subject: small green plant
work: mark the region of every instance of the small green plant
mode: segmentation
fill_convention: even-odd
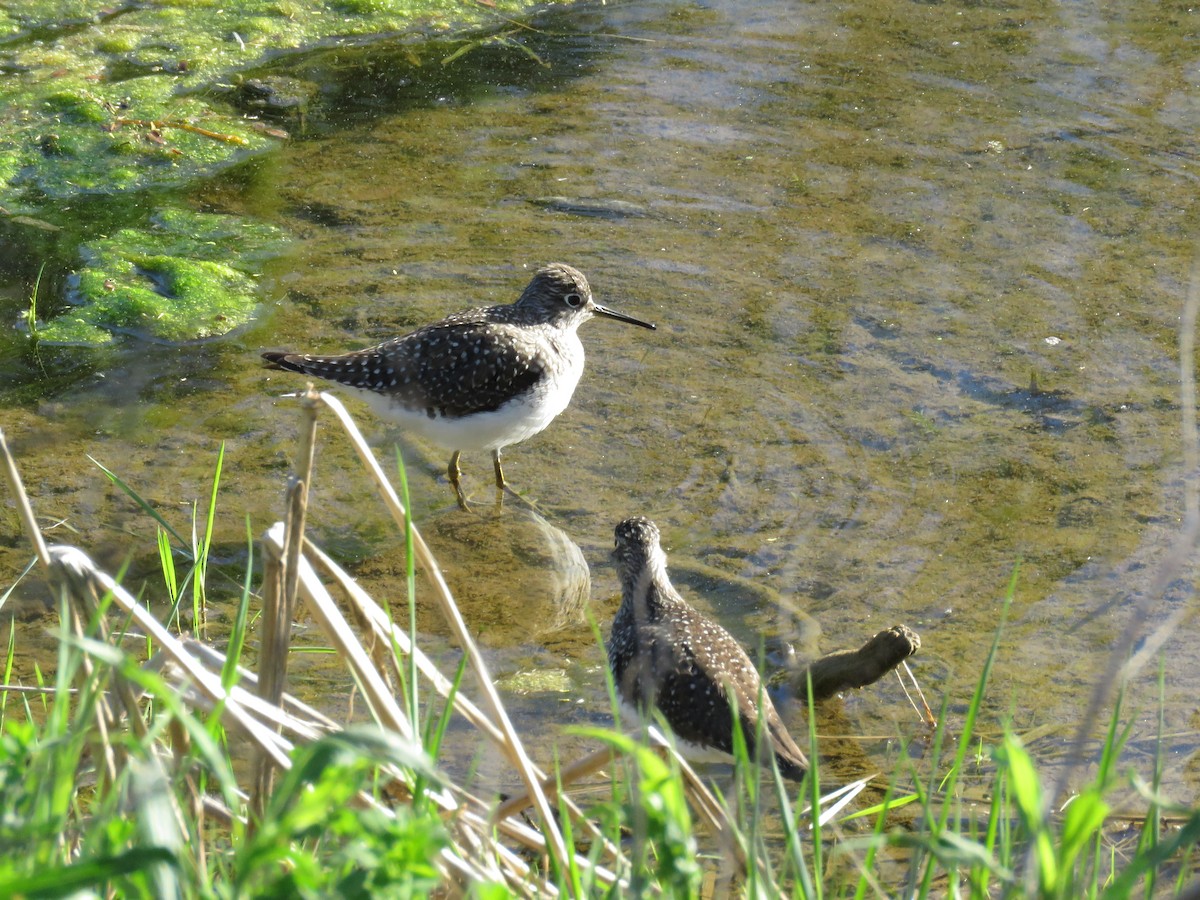
[[[427,758],[411,753],[407,745],[374,728],[351,727],[299,750],[293,758],[294,766],[276,788],[259,828],[239,850],[233,873],[235,891],[240,896],[377,897],[425,897],[441,883],[434,859],[450,843],[439,817],[416,806],[396,808],[393,816],[376,807],[356,805],[356,796],[370,789],[381,762],[420,772],[425,784],[442,783]]]
[[[627,786],[626,824],[638,826],[633,830],[635,845],[631,876],[631,891],[636,896],[663,890],[670,896],[696,896],[703,873],[699,860],[690,812],[678,769],[672,767],[650,748],[628,736],[613,732],[595,731],[591,733],[598,741],[608,744],[632,761],[633,776]]]
[[[40,286],[46,264],[43,262],[39,269],[39,271],[30,295],[29,304],[24,315],[26,326],[31,337],[36,341],[38,337],[38,322],[37,303]]]
[[[185,591],[191,585],[192,613],[192,629],[197,635],[206,636],[208,575],[209,558],[211,553],[219,487],[224,463],[225,445],[223,441],[219,448],[206,510],[202,535],[197,533],[198,515],[194,504],[191,525],[191,539],[187,540],[145,499],[117,474],[93,458],[89,458],[115,486],[128,496],[157,523],[157,553],[165,584],[172,601],[171,618],[177,631],[182,631],[179,614]],[[180,583],[173,558],[178,551],[192,562],[192,566]],[[178,546],[174,547],[171,542],[172,537]]]
[[[965,715],[950,724],[946,697],[938,725],[919,764],[902,754],[877,803],[836,819],[837,807],[817,816],[821,795],[815,717],[809,708],[810,776],[797,788],[750,757],[745,740],[736,740],[730,796],[717,797],[674,755],[661,756],[646,735],[583,728],[612,777],[605,797],[577,791],[558,766],[539,782],[555,787],[564,853],[523,819],[476,797],[470,772],[457,784],[437,762],[452,720],[466,719],[515,759],[516,747],[461,691],[467,668],[481,665],[463,654],[452,679],[440,675],[417,645],[415,558],[423,543],[412,523],[401,520],[408,552],[409,619],[399,627],[335,564],[313,549],[311,564],[324,566],[322,577],[301,574],[305,602],[348,667],[370,723],[341,727],[297,703],[263,704],[241,664],[253,608],[255,556],[269,569],[283,554],[282,525],[268,530],[259,554],[247,520],[247,567],[240,581],[221,573],[237,591],[237,607],[223,660],[209,645],[178,637],[178,607],[191,582],[196,620],[212,596],[210,552],[224,455],[218,456],[204,521],[195,513],[189,542],[114,473],[104,473],[158,523],[154,542],[177,633],[164,629],[136,599],[70,547],[47,563],[59,605],[58,655],[48,680],[35,665],[33,695],[13,683],[18,631],[10,621],[0,690],[0,896],[59,896],[72,893],[140,897],[414,897],[456,892],[486,898],[554,892],[580,897],[700,896],[711,879],[719,891],[750,897],[1036,897],[1098,900],[1178,894],[1195,878],[1200,811],[1162,795],[1162,749],[1147,780],[1117,771],[1130,728],[1118,700],[1093,773],[1063,806],[1052,809],[1033,755],[1010,727],[989,736],[979,719],[1004,626],[1003,616]],[[1106,837],[1116,790],[1132,784],[1146,805],[1137,845],[1120,858]],[[357,612],[360,631],[353,631],[321,584],[323,577],[338,583]],[[247,755],[267,759],[274,782],[247,778]],[[141,644],[120,639],[131,623],[148,636]],[[850,835],[856,820],[872,821],[867,834]],[[175,557],[188,557],[192,567],[181,579]],[[161,665],[165,653],[183,675]]]

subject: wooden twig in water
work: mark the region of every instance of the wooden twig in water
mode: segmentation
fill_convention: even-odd
[[[847,689],[859,688],[875,682],[919,650],[921,642],[916,632],[904,625],[896,625],[878,632],[858,649],[833,651],[822,656],[806,668],[792,675],[792,681],[801,697],[807,692],[810,684],[813,700],[820,700]]]
[[[112,120],[116,127],[127,125],[144,128],[154,131],[169,128],[186,131],[223,142],[244,146],[248,144],[247,140],[239,136],[225,133],[217,132],[174,119],[149,120],[121,117],[117,117]]]

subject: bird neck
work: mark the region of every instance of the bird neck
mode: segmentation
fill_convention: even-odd
[[[622,580],[623,606],[627,606],[640,619],[654,619],[665,609],[675,602],[679,602],[667,575],[665,555],[658,551],[649,556],[644,565],[634,571],[626,573]]]

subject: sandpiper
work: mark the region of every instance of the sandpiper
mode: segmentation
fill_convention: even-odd
[[[773,754],[782,775],[796,781],[802,780],[808,768],[807,760],[786,729],[747,653],[723,627],[694,610],[670,583],[658,528],[646,517],[632,517],[616,525],[614,555],[621,580],[622,601],[614,619],[608,646],[608,659],[620,699],[643,715],[649,707],[656,706],[673,730],[683,755],[699,759],[729,760],[732,752],[734,706],[752,758],[763,760],[754,747],[759,733]]]
[[[377,414],[454,452],[446,469],[460,506],[468,508],[460,480],[459,459],[463,450],[492,450],[497,488],[507,489],[500,459],[502,449],[539,433],[567,407],[584,369],[585,355],[577,330],[582,323],[597,315],[652,329],[656,326],[597,304],[584,274],[569,265],[554,263],[538,270],[519,298],[513,304],[466,310],[374,347],[332,357],[270,351],[261,354],[274,367],[328,379],[360,390]]]

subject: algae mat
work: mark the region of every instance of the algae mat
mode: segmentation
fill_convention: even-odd
[[[286,246],[287,233],[241,216],[212,216],[189,209],[184,191],[198,182],[277,148],[317,94],[314,86],[269,73],[273,67],[306,51],[392,39],[444,39],[426,61],[414,50],[414,63],[449,64],[478,41],[519,41],[503,30],[532,5],[518,0],[463,2],[359,0],[323,3],[259,0],[219,4],[209,2],[113,3],[17,0],[0,9],[0,237],[10,274],[31,283],[44,264],[70,271],[70,277],[50,277],[54,295],[37,299],[27,323],[31,336],[48,343],[105,344],[121,331],[160,341],[177,342],[219,336],[252,320],[259,298],[254,276],[263,262]]]

